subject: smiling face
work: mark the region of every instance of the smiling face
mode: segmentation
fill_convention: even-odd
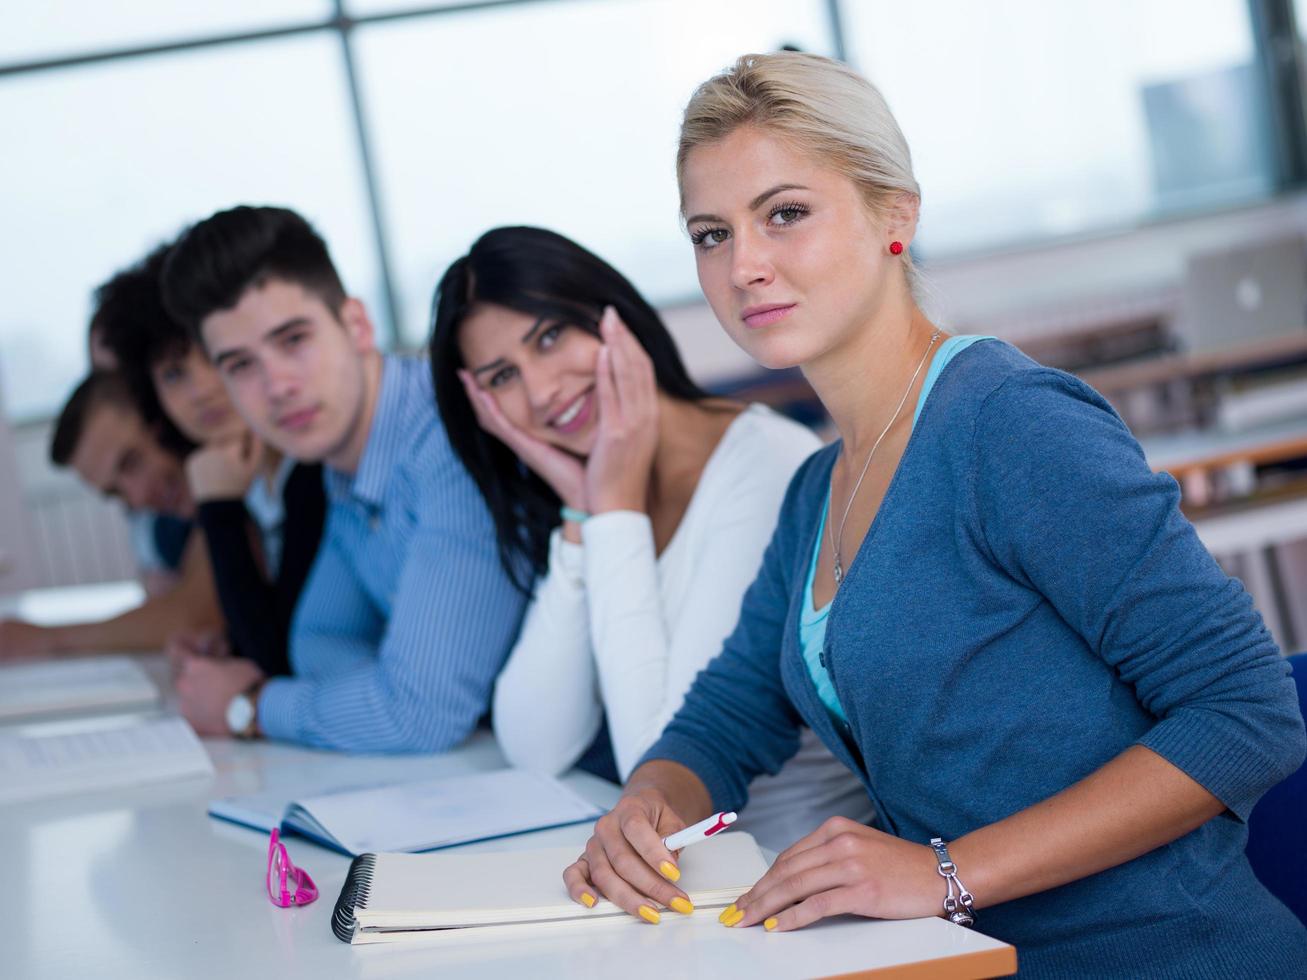
[[[245,425],[232,406],[217,370],[208,360],[200,346],[192,344],[185,352],[166,357],[152,365],[150,372],[160,404],[178,429],[192,441],[200,445],[229,441],[245,431]]]
[[[137,412],[112,403],[101,403],[88,412],[82,434],[68,462],[84,481],[107,496],[119,498],[132,509],[144,509],[185,517],[191,516],[193,510],[180,459],[162,448]]]
[[[588,455],[596,438],[598,407],[595,387],[596,361],[602,342],[582,327],[559,320],[523,313],[495,304],[480,304],[461,322],[457,339],[463,362],[479,387],[489,392],[509,421],[528,435],[582,456]]]
[[[364,356],[374,352],[372,324],[359,300],[345,300],[338,316],[314,293],[286,280],[270,279],[247,290],[234,307],[209,314],[202,323],[203,341],[236,409],[257,435],[289,457],[308,462],[322,461],[351,471],[366,444],[370,392]]]
[[[808,364],[836,352],[873,322],[886,303],[908,295],[901,265],[888,251],[891,239],[908,244],[916,222],[896,228],[875,220],[858,186],[835,169],[763,129],[743,125],[718,142],[694,148],[686,158],[682,187],[689,234],[694,245],[700,285],[712,309],[732,339],[759,363],[772,369]]]

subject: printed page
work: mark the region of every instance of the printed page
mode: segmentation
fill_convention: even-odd
[[[595,819],[604,812],[570,790],[556,779],[524,770],[506,769],[353,792],[298,799],[298,806],[353,855],[373,851],[418,851]]]
[[[309,762],[289,768],[278,769],[271,767],[265,770],[265,783],[276,787],[253,793],[230,796],[211,800],[206,811],[211,816],[252,827],[267,832],[281,825],[294,808],[297,797],[308,798],[325,794],[345,793],[394,784],[395,778],[375,778],[346,781],[330,768],[325,774]],[[310,824],[308,828],[317,836],[323,835]]]
[[[127,657],[105,656],[82,659],[17,664],[0,667],[0,721],[70,712],[117,708],[128,709],[152,706],[159,701],[159,692],[142,667]]]
[[[210,816],[246,825],[266,832],[284,821],[296,801],[435,779],[440,772],[453,776],[483,770],[486,765],[504,765],[491,735],[487,731],[483,736],[473,736],[455,755],[407,756],[344,755],[326,751],[307,753],[299,749],[284,759],[274,745],[261,755],[258,790],[211,800],[208,807]],[[316,838],[327,836],[309,820],[310,830]],[[301,811],[296,811],[295,826],[307,823]]]
[[[53,734],[0,732],[0,803],[11,802],[213,774],[210,758],[190,727],[180,718],[146,718],[121,724],[93,726],[83,730]]]
[[[211,801],[207,809],[208,815],[268,832],[279,826],[292,801],[283,791],[270,790],[264,792],[219,798]]]

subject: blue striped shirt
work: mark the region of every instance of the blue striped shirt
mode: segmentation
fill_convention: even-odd
[[[386,356],[368,444],[354,476],[324,467],[328,514],[320,551],[291,624],[290,660],[295,677],[271,679],[262,689],[258,704],[260,727],[270,737],[341,750],[365,752],[428,752],[448,750],[468,736],[487,709],[494,681],[517,635],[525,599],[512,585],[499,563],[493,524],[475,484],[452,450],[436,410],[429,367],[423,359]]]

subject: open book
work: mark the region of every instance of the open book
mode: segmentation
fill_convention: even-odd
[[[326,846],[354,856],[369,851],[421,851],[598,819],[605,811],[580,797],[556,779],[524,770],[504,769],[400,784],[304,795],[290,802],[270,794],[231,797],[210,802],[209,815],[268,831],[279,825],[283,831],[293,831]]]
[[[597,920],[634,919],[606,900],[589,909],[571,900],[562,882],[562,871],[576,859],[579,849],[574,846],[498,853],[363,854],[352,863],[333,915],[333,930],[340,940],[356,944],[381,943],[412,939],[508,939],[531,932],[582,927]],[[767,864],[752,836],[735,830],[680,852],[679,863],[682,875],[678,884],[698,909],[725,907],[745,892],[767,871]]]
[[[157,705],[160,692],[141,667],[134,660],[119,656],[98,656],[89,658],[14,664],[0,667],[0,721],[6,722],[60,714],[135,709]]]
[[[0,733],[0,804],[168,780],[212,775],[213,769],[207,753],[187,723],[179,718],[109,718],[79,721],[72,731],[67,723]]]

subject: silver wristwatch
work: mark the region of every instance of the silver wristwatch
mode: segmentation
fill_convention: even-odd
[[[236,695],[229,701],[225,714],[226,724],[231,734],[235,737],[243,739],[253,739],[257,733],[257,696],[258,684],[246,691]]]

